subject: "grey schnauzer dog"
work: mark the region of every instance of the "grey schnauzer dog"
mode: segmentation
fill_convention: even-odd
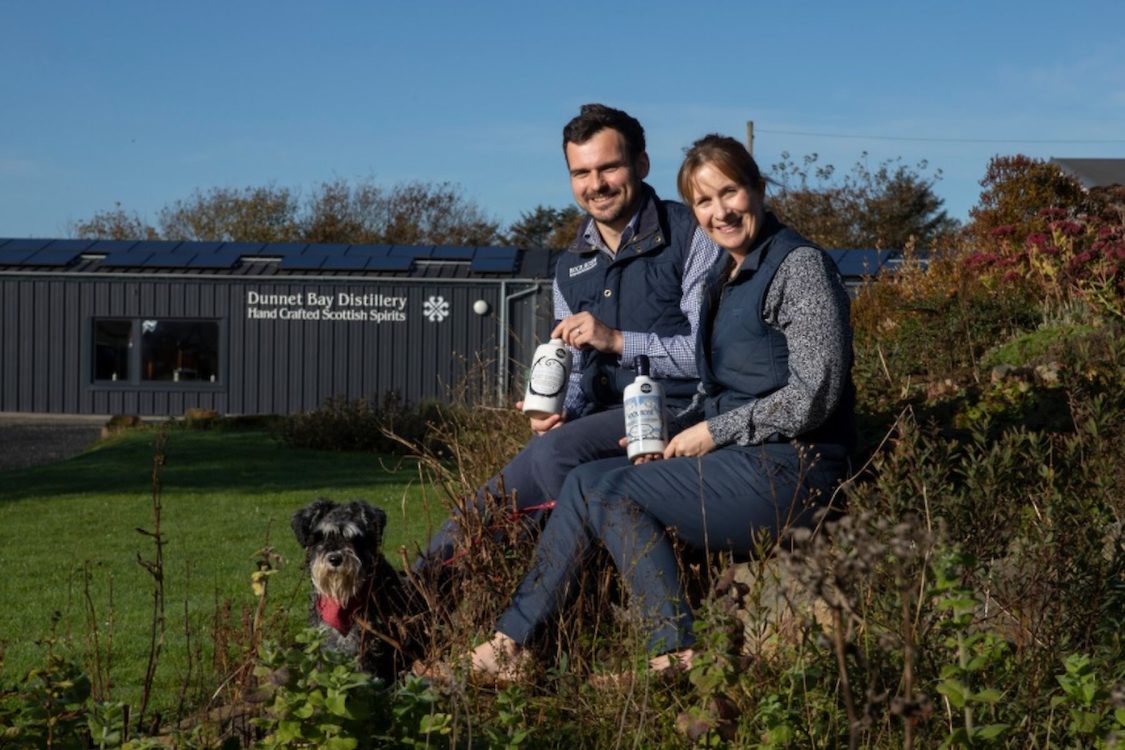
[[[409,669],[418,652],[419,644],[410,634],[412,614],[417,614],[411,585],[391,566],[382,553],[382,538],[387,518],[385,512],[361,500],[340,504],[321,498],[293,514],[291,525],[298,541],[305,550],[313,587],[310,623],[326,632],[325,648],[354,656],[362,669],[386,681],[394,680],[399,673]]]

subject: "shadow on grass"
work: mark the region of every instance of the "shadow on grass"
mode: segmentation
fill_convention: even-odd
[[[263,432],[171,430],[168,437],[162,481],[165,488],[191,492],[254,490],[313,490],[327,486],[344,488],[408,482],[414,472],[412,460],[371,454],[290,449]],[[156,430],[129,432],[103,442],[87,453],[58,463],[0,473],[0,502],[53,496],[112,493],[150,493]]]

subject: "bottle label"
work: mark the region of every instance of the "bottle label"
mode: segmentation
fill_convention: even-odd
[[[557,350],[551,354],[540,357],[533,362],[529,376],[528,389],[530,394],[548,397],[558,396],[564,389],[567,379],[567,374],[564,360],[565,350]]]
[[[659,394],[635,396],[625,400],[624,404],[626,432],[626,436],[629,442],[641,440],[664,440],[663,411],[663,400]]]

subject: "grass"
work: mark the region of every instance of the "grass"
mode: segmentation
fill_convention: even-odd
[[[271,579],[270,597],[285,627],[296,627],[307,618],[307,579],[302,569],[303,555],[288,526],[292,513],[316,497],[367,500],[389,513],[384,549],[396,564],[399,546],[424,541],[433,520],[440,520],[440,502],[429,512],[413,461],[362,454],[289,449],[260,432],[171,430],[167,434],[161,492],[167,634],[155,692],[165,700],[174,698],[190,666],[186,620],[200,651],[204,674],[210,667],[216,611],[228,599],[238,628],[240,613],[257,604],[249,582],[261,549],[268,546],[280,556],[279,570]],[[148,653],[154,584],[137,559],[151,560],[155,552],[152,540],[135,529],[153,529],[152,473],[156,430],[126,432],[75,458],[56,464],[0,473],[0,561],[6,574],[0,577],[0,637],[4,671],[10,680],[43,662],[43,646],[36,642],[49,632],[53,613],[59,613],[58,629],[67,651],[88,665],[91,633],[87,594],[102,642],[112,635],[111,697],[136,703]],[[212,687],[222,676],[212,674]]]

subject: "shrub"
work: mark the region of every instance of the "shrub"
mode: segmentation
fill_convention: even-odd
[[[275,435],[289,447],[341,451],[370,451],[389,454],[401,453],[405,450],[402,439],[420,445],[441,454],[448,454],[448,446],[441,444],[432,434],[433,425],[447,418],[444,413],[457,407],[444,407],[433,401],[428,401],[416,406],[407,405],[396,393],[387,393],[379,400],[361,398],[329,397],[319,409],[281,418],[275,428]]]

